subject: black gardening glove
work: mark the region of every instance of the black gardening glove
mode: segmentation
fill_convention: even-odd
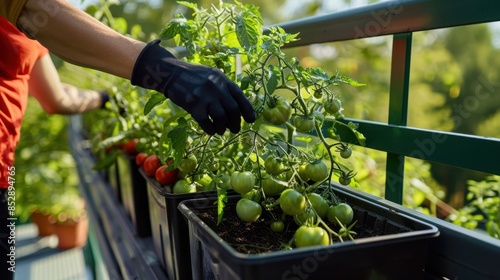
[[[228,127],[232,133],[237,133],[240,129],[241,116],[249,123],[255,122],[255,114],[252,106],[239,87],[227,77],[218,69],[192,64],[179,60],[164,48],[159,45],[160,40],[152,41],[143,49],[136,62],[132,73],[131,84],[155,90],[163,94],[173,102],[191,114],[205,132],[211,135],[217,133],[222,135]]]

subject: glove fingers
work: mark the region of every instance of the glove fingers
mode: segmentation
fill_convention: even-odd
[[[224,108],[227,115],[226,120],[226,124],[230,131],[234,133],[238,133],[241,127],[241,114],[240,109],[238,105],[235,101],[234,99],[230,98],[230,96],[229,96],[225,98],[221,98],[221,102],[223,107]]]
[[[230,115],[225,113],[227,112],[224,109],[221,105],[216,103],[213,103],[209,105],[208,112],[211,119],[215,128],[216,133],[220,135],[224,135],[227,126],[227,122],[230,118]]]
[[[191,116],[197,121],[200,126],[206,133],[210,135],[214,135],[216,132],[214,125],[208,116],[207,108],[207,104],[201,105],[201,104],[195,108],[191,111]]]
[[[227,85],[229,91],[239,107],[239,110],[246,122],[251,123],[255,122],[256,118],[254,109],[251,103],[250,102],[243,93],[241,89],[235,84],[231,82],[230,81]]]

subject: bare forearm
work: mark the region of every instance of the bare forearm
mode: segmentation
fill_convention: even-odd
[[[63,88],[66,94],[61,95],[60,106],[52,113],[59,114],[74,114],[81,113],[96,109],[101,108],[102,104],[102,99],[100,93],[96,91],[77,88],[71,85],[63,84]]]
[[[30,36],[39,41],[51,51],[66,61],[82,66],[91,68],[109,73],[123,78],[130,79],[134,64],[140,52],[144,48],[145,43],[121,35],[72,5],[65,0],[43,1],[29,0],[26,4],[18,22],[19,26]]]
[[[47,113],[54,114],[72,114],[85,112],[102,106],[102,101],[101,94],[93,90],[84,90],[68,84],[61,83],[56,69],[49,55],[47,54],[39,59],[33,66],[29,81],[29,88],[30,94],[36,98]]]

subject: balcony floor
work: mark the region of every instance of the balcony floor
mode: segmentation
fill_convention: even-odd
[[[32,224],[25,224],[16,226],[16,271],[14,279],[19,280],[92,280],[93,278],[90,268],[86,267],[83,248],[78,248],[66,250],[59,250],[57,247],[57,236],[51,236],[38,238],[36,225]]]

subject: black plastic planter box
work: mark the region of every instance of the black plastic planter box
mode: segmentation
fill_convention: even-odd
[[[369,201],[357,196],[345,189],[334,188],[340,198],[346,200],[353,208],[359,224],[384,234],[374,237],[369,237],[330,245],[279,251],[269,253],[248,255],[238,252],[222,239],[197,216],[191,209],[199,209],[213,204],[214,199],[194,200],[184,201],[179,206],[179,210],[188,218],[192,261],[193,279],[267,279],[271,280],[280,279],[398,279],[422,279],[426,256],[428,240],[432,237],[436,237],[439,233],[436,227],[419,221],[404,214],[393,211],[382,205]],[[226,207],[236,204],[240,196],[231,196]]]
[[[187,221],[178,209],[178,206],[182,201],[191,199],[216,197],[216,191],[209,191],[186,194],[175,194],[168,192],[155,180],[147,176],[141,168],[140,172],[147,181],[148,196],[152,235],[155,251],[168,275],[168,280],[183,279],[191,279],[191,261],[189,247],[189,233]]]
[[[107,168],[106,177],[113,190],[115,196],[119,203],[122,203],[122,198],[120,182],[119,173],[117,165],[117,161],[116,160]]]
[[[146,181],[139,171],[139,167],[135,161],[135,156],[123,154],[118,156],[117,161],[122,201],[126,212],[130,218],[135,229],[136,233],[139,237],[146,237],[151,235],[151,227],[149,213],[149,207],[147,187]]]

